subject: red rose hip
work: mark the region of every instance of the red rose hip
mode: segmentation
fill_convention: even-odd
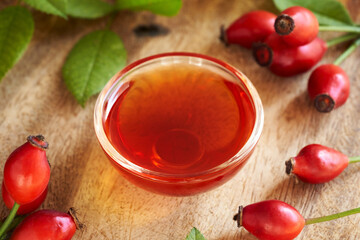
[[[328,182],[336,177],[348,166],[349,162],[349,158],[342,153],[333,149],[322,145],[316,144],[311,144],[304,147],[299,153],[296,157],[292,157],[286,163],[286,173],[295,175],[302,181],[315,184]]]
[[[281,35],[285,43],[291,46],[299,46],[304,45],[309,43],[315,39],[318,33],[319,29],[319,24],[315,15],[309,10],[303,7],[298,6],[294,6],[285,10],[276,18],[274,27],[276,32]]]
[[[305,45],[296,47],[291,47],[286,45],[281,37],[277,34],[273,33],[266,39],[264,43],[256,44],[253,48],[253,55],[257,63],[261,66],[268,66],[271,72],[279,76],[286,77],[293,76],[305,72],[309,70],[320,61],[327,49],[326,43],[320,38],[316,38],[311,42]]]
[[[40,207],[40,206],[44,201],[47,195],[48,189],[47,187],[40,196],[33,201],[29,203],[22,205],[21,205],[17,211],[17,215],[21,215],[29,213],[35,210]],[[4,202],[8,209],[12,209],[13,206],[15,202],[6,189],[4,183],[2,183],[2,197]]]
[[[11,236],[10,240],[22,240],[26,239],[37,240],[70,240],[75,233],[77,227],[76,223],[77,219],[74,219],[72,215],[65,213],[52,210],[39,210],[26,217],[16,228]],[[71,208],[69,212],[73,211]]]
[[[261,240],[291,240],[300,234],[305,225],[309,225],[333,220],[355,214],[360,213],[360,207],[345,211],[325,216],[304,219],[302,215],[294,208],[287,203],[277,200],[269,200],[252,204],[244,207],[240,206],[238,212],[233,219],[237,221],[238,227],[242,226],[252,234]],[[360,161],[360,158],[356,159]]]
[[[274,24],[276,16],[275,14],[262,10],[257,10],[245,14],[232,23],[225,31],[222,27],[221,38],[226,44],[237,44],[242,46],[246,48],[251,48],[253,43],[265,40],[266,37],[275,31],[274,28]]]
[[[50,176],[50,167],[46,155],[45,149],[47,149],[48,145],[43,136],[39,135],[37,136],[29,136],[27,142],[12,152],[5,163],[4,172],[4,184],[8,192],[15,202],[21,205],[32,202],[42,194],[46,188],[48,184]]]
[[[308,92],[310,99],[314,101],[314,105],[319,112],[329,112],[336,108],[340,107],[345,103],[349,96],[350,90],[350,82],[348,77],[344,70],[340,67],[336,65],[332,64],[326,64],[318,67],[313,71],[309,79],[308,84]]]
[[[238,214],[233,217],[238,222],[238,227],[242,226],[248,231],[261,240],[289,240],[295,238],[302,230],[305,224],[305,220],[297,210],[288,204],[284,202],[276,200],[268,200],[249,205],[244,207],[240,206]]]

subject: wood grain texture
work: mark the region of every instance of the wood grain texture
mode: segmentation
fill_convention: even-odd
[[[293,156],[306,144],[319,143],[333,147],[349,155],[360,155],[360,121],[360,72],[359,51],[353,54],[341,65],[351,78],[351,96],[344,106],[329,114],[322,114],[315,111],[306,94],[306,86],[309,73],[286,79],[274,76],[267,69],[257,66],[248,50],[235,46],[225,47],[218,39],[220,25],[228,25],[243,13],[257,9],[276,11],[270,0],[245,1],[227,0],[184,0],[184,5],[179,15],[171,18],[156,16],[149,13],[120,12],[111,27],[121,37],[128,52],[128,63],[153,54],[172,51],[189,51],[209,55],[228,62],[245,73],[256,87],[263,101],[265,116],[264,130],[259,143],[249,162],[233,179],[215,190],[192,197],[169,197],[157,195],[142,190],[125,181],[109,163],[98,144],[93,127],[93,111],[96,95],[88,101],[85,108],[81,108],[67,90],[61,77],[61,68],[70,50],[81,37],[96,29],[102,29],[106,24],[107,18],[95,20],[63,19],[33,11],[36,25],[34,36],[24,56],[0,83],[0,167],[3,168],[6,159],[13,149],[23,143],[27,135],[41,133],[45,135],[50,144],[48,154],[52,169],[48,197],[42,207],[65,211],[72,206],[78,210],[80,219],[88,226],[83,232],[77,232],[74,239],[155,239],[160,240],[183,239],[194,225],[210,240],[256,239],[243,229],[238,229],[232,219],[239,205],[269,199],[283,200],[294,206],[306,217],[316,217],[354,208],[360,206],[360,165],[354,164],[331,183],[316,185],[299,183],[285,175],[284,161]],[[342,239],[355,240],[360,239],[360,214],[330,222],[307,226],[297,239]],[[135,26],[145,23],[158,23],[170,29],[170,33],[164,36],[137,38],[133,32]],[[328,50],[322,62],[332,62],[347,46],[341,45]],[[359,4],[357,0],[344,0],[345,5],[350,8],[353,19],[360,21]],[[8,0],[0,2],[0,9],[14,2]],[[1,202],[1,217],[9,212]],[[330,32],[319,36],[326,38],[333,36]]]

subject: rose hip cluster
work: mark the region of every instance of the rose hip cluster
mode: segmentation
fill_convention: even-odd
[[[345,37],[335,43],[329,44],[318,37],[319,28],[319,24],[315,15],[309,10],[300,6],[294,6],[284,10],[279,16],[266,11],[261,10],[249,12],[239,18],[226,29],[222,28],[221,39],[227,44],[236,44],[248,48],[252,48],[254,58],[259,65],[268,67],[272,73],[282,77],[290,77],[308,71],[316,65],[321,59],[329,46],[352,39]],[[344,104],[349,96],[350,88],[350,83],[347,74],[338,66],[339,62],[336,64],[327,64],[317,67],[310,76],[308,84],[308,94],[310,98],[314,103],[316,109],[320,112],[328,112]]]
[[[11,235],[10,239],[15,240],[21,240],[25,239],[40,240],[46,239],[51,240],[59,240],[57,239],[67,240],[71,239],[79,225],[73,209],[69,209],[69,213],[65,213],[52,210],[41,210],[34,212],[43,202],[47,195],[50,176],[50,166],[46,155],[46,151],[48,144],[42,135],[36,136],[29,136],[26,143],[14,150],[10,155],[5,163],[2,187],[2,195],[5,205],[11,210],[9,215],[0,227],[0,238],[3,239],[4,234]],[[9,227],[15,215],[22,215],[30,213],[14,230]]]
[[[317,37],[319,25],[317,19],[313,13],[305,8],[297,6],[284,10],[278,17],[272,13],[262,10],[250,12],[242,16],[229,26],[222,35],[225,42],[231,44],[237,44],[247,48],[253,48],[253,54],[258,64],[262,66],[267,66],[274,74],[285,77],[293,76],[300,73],[310,70],[323,56],[327,48],[326,43]]]
[[[333,64],[325,64],[318,67],[311,74],[308,83],[308,93],[316,108],[320,112],[328,112],[344,104],[349,96],[350,84],[349,79],[344,71],[338,66],[360,43],[359,34],[348,34],[326,42],[317,37],[319,29],[319,24],[315,15],[307,9],[299,6],[287,8],[278,16],[266,11],[253,11],[242,16],[229,26],[226,30],[222,28],[221,39],[227,44],[237,44],[247,48],[252,48],[254,58],[259,65],[268,67],[272,73],[284,77],[290,77],[308,71],[320,61],[328,47],[351,39],[358,38]],[[293,207],[286,203],[278,200],[269,200],[239,207],[238,213],[233,217],[239,227],[243,227],[259,239],[264,240],[290,240],[299,235],[305,225],[332,220],[354,214],[360,213],[360,207],[350,210],[322,217],[306,219]],[[335,178],[351,163],[360,162],[360,157],[349,157],[334,149],[318,144],[310,144],[302,149],[297,155],[286,162],[286,173],[294,175],[299,179],[305,182],[315,184],[328,182]]]

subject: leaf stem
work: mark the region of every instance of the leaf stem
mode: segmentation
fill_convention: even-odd
[[[343,32],[347,32],[360,33],[360,27],[358,26],[319,26],[319,31],[328,31]]]
[[[349,157],[349,164],[354,163],[360,162],[360,156],[357,156],[353,157]]]
[[[12,222],[15,216],[16,216],[17,210],[18,210],[20,206],[19,204],[15,202],[8,216],[1,226],[0,229],[0,237],[4,234]]]
[[[359,36],[359,34],[357,33],[351,33],[347,34],[331,39],[327,41],[326,40],[327,47],[330,47],[346,41],[351,40]]]
[[[334,62],[333,64],[336,65],[338,65],[348,57],[360,44],[360,38],[358,38],[354,43],[349,46],[347,50],[340,55]]]
[[[315,218],[310,218],[305,220],[305,225],[309,225],[311,224],[323,222],[332,220],[340,218],[354,214],[360,213],[360,207],[358,208],[357,208],[342,212],[326,216]]]

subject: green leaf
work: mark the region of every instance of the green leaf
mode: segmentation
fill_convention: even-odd
[[[114,75],[126,65],[126,51],[120,38],[113,32],[109,30],[97,30],[83,37],[73,48],[67,58],[62,70],[63,77],[66,85],[70,91],[75,97],[79,103],[83,106],[89,97],[101,91],[101,90],[110,79]]]
[[[353,21],[352,21],[348,12],[342,4],[336,0],[278,0],[273,0],[277,8],[281,11],[292,6],[301,6],[306,8],[312,11],[316,16],[318,20],[320,25],[342,26],[345,25],[354,25]]]
[[[153,13],[168,16],[173,16],[177,14],[181,8],[182,4],[182,0],[116,0],[116,5],[118,10],[127,9],[136,11],[143,10],[147,10],[153,12]]]
[[[55,15],[60,16],[66,19],[67,18],[66,13],[67,4],[67,0],[24,0],[25,3],[38,10],[46,13]]]
[[[111,5],[110,4],[100,0],[68,0],[68,3],[67,14],[73,17],[82,18],[86,18],[90,19],[97,18],[104,16],[110,13],[111,12],[115,11],[115,6]]]
[[[204,236],[203,236],[199,230],[194,227],[193,227],[188,235],[187,235],[185,240],[206,240]]]
[[[4,77],[8,70],[12,68],[15,63],[21,58],[31,40],[33,34],[34,28],[34,22],[31,14],[26,8],[18,6],[12,6],[4,9],[0,11],[0,80]]]

